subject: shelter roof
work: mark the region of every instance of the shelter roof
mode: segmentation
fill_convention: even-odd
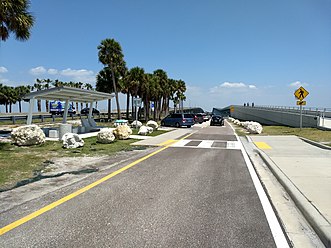
[[[101,92],[90,90],[83,89],[64,86],[59,86],[61,87],[56,87],[48,89],[32,92],[24,96],[24,99],[32,99],[55,100],[63,101],[67,100],[77,102],[93,102],[110,99],[114,97],[114,94],[112,94]]]

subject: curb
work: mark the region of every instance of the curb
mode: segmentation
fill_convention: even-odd
[[[255,150],[266,164],[271,171],[284,188],[291,197],[306,219],[315,231],[323,243],[327,248],[331,248],[331,225],[320,213],[313,205],[309,203],[309,201],[291,181],[279,168],[265,153],[259,150]]]
[[[298,137],[305,142],[309,143],[310,144],[318,147],[324,149],[331,150],[331,146],[329,146],[313,141],[302,137]]]

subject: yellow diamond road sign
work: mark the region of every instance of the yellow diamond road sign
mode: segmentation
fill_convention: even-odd
[[[294,94],[296,98],[300,100],[301,102],[309,93],[309,92],[301,86],[300,88],[296,90]]]

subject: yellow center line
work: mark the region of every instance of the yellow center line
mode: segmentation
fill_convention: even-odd
[[[179,140],[168,140],[166,141],[165,141],[157,145],[158,146],[167,146],[168,145],[169,146],[178,141]]]
[[[64,203],[85,192],[104,182],[117,175],[127,170],[137,164],[151,157],[168,148],[172,143],[169,142],[170,144],[155,151],[135,161],[104,177],[68,195],[42,208],[12,223],[5,226],[0,229],[0,236],[13,229],[23,224],[56,207]],[[184,139],[193,134],[190,134],[179,140]]]

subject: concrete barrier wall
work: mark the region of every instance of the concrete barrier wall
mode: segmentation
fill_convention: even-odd
[[[262,124],[267,125],[282,125],[294,127],[300,127],[300,114],[296,113],[288,112],[275,111],[271,110],[240,106],[234,105],[232,111],[230,114],[232,117],[241,120],[252,121],[256,121]],[[302,127],[317,127],[318,118],[313,115],[308,115],[302,114]]]

